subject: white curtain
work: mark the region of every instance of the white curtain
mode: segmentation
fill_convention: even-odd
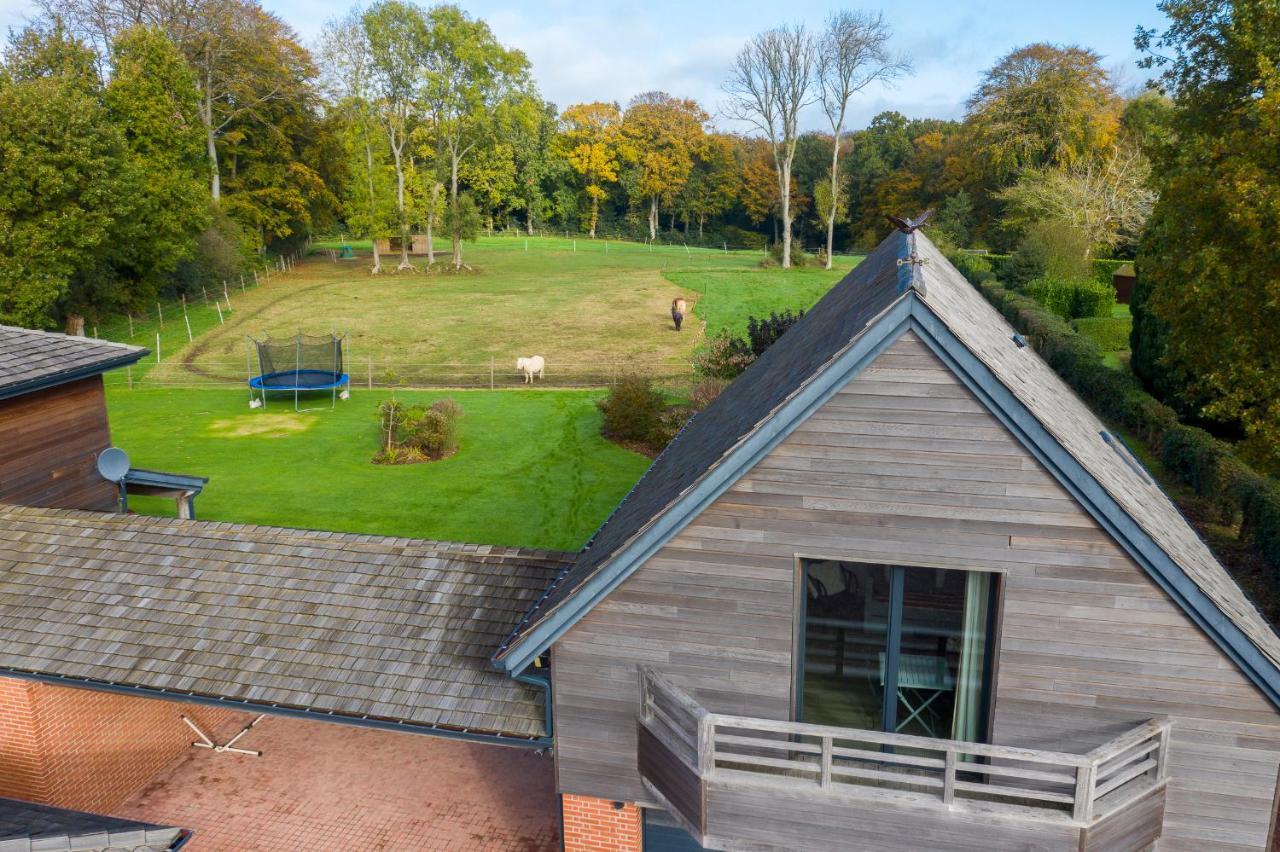
[[[952,740],[975,742],[981,738],[982,707],[991,575],[984,572],[968,572],[966,582],[963,633],[958,671],[952,733]]]

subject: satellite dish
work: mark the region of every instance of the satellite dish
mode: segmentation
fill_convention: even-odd
[[[130,468],[130,461],[126,453],[122,449],[111,447],[102,451],[97,458],[97,470],[104,479],[113,482],[121,482]]]

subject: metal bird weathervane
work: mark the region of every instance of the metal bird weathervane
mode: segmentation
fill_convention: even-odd
[[[887,215],[888,220],[900,231],[905,234],[911,235],[917,230],[925,225],[935,210],[930,208],[918,216],[912,219],[905,219],[891,214]]]
[[[915,232],[924,226],[934,211],[931,207],[914,218],[906,219],[891,214],[886,217],[897,229],[908,236],[908,255],[897,260],[898,268],[906,266],[910,268],[905,276],[900,275],[899,292],[904,292],[908,289],[915,289],[922,297],[926,295],[924,280],[917,272],[928,260],[919,256],[916,249]]]

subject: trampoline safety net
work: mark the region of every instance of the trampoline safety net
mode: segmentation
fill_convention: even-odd
[[[250,407],[262,407],[266,405],[268,391],[285,391],[294,393],[296,410],[314,410],[299,408],[298,394],[309,391],[332,391],[332,404],[336,404],[340,387],[342,398],[347,398],[348,375],[344,372],[343,355],[343,336],[333,334],[321,336],[300,333],[291,338],[273,338],[269,336],[262,340],[251,339],[258,355],[259,375],[250,377],[249,384],[251,392],[258,391],[257,400],[251,396]]]
[[[269,388],[282,389],[327,389],[343,375],[342,337],[335,335],[309,335],[300,333],[291,339],[268,338],[255,342],[263,384]]]

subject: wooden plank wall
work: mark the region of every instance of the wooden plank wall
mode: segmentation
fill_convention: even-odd
[[[644,802],[636,767],[637,664],[653,664],[714,711],[787,719],[791,704],[796,555],[1000,571],[1006,576],[993,737],[1000,744],[1083,751],[1150,717],[1174,717],[1167,815],[1160,850],[1260,850],[1266,844],[1280,755],[1280,715],[1246,679],[914,335],[906,334],[559,641],[553,654],[559,783],[565,792]]]
[[[40,391],[0,401],[0,502],[26,505],[111,511],[116,507],[116,487],[99,476],[96,470],[96,456],[111,443],[101,376],[95,376]]]

